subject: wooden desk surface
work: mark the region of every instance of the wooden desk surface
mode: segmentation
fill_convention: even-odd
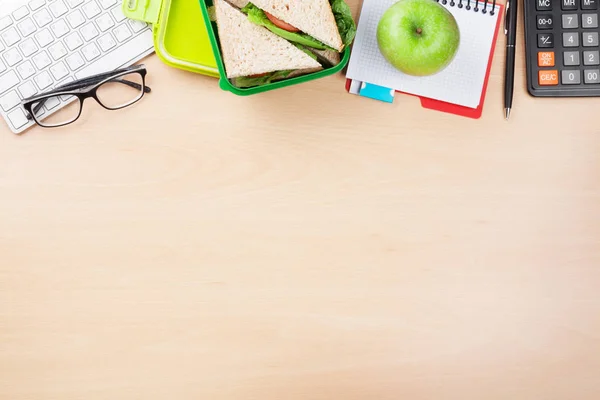
[[[345,94],[342,75],[246,99],[220,91],[215,80],[167,68],[154,56],[147,60],[153,93],[132,109],[109,113],[89,103],[81,124],[61,130],[34,129],[18,137],[0,126],[0,400],[42,399],[379,400],[594,400],[600,397],[600,140],[598,118],[600,99],[534,99],[525,93],[523,47],[519,46],[515,108],[510,123],[502,119],[503,36],[498,44],[483,118],[471,120],[421,109],[415,98],[399,97],[391,106]]]

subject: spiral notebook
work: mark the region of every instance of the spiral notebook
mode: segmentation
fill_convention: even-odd
[[[349,80],[348,89],[353,81],[360,82],[364,90],[366,84],[381,88],[410,94],[422,97],[422,106],[474,117],[481,115],[493,53],[500,23],[503,7],[494,0],[440,0],[440,4],[453,14],[460,29],[461,40],[458,52],[450,65],[435,75],[424,77],[417,77],[404,74],[387,62],[379,50],[376,37],[377,25],[384,12],[398,0],[364,0],[360,17],[356,36],[346,76]]]

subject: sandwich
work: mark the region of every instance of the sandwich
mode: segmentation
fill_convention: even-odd
[[[288,78],[317,71],[323,68],[314,55],[307,52],[262,26],[252,23],[244,13],[224,0],[215,0],[215,15],[222,55],[227,77],[233,85],[241,88],[261,85]]]
[[[279,36],[297,45],[301,49],[310,51],[318,57],[325,67],[336,64],[340,62],[340,53],[351,44],[356,33],[356,26],[351,14],[351,10],[344,0],[253,0],[249,2],[242,0],[233,0],[238,7],[245,4],[241,11],[248,15],[248,20],[257,25],[262,26]]]

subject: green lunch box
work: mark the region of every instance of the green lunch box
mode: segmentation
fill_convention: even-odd
[[[213,5],[213,0],[199,0],[204,20],[207,21],[208,34],[216,60],[217,65],[220,76],[219,84],[222,89],[241,96],[254,94],[285,87],[313,80],[332,75],[342,70],[348,62],[350,57],[350,47],[345,48],[341,62],[336,66],[312,73],[274,82],[259,86],[247,88],[238,88],[232,85],[230,81],[227,79],[218,38],[218,32],[216,23],[210,20],[208,8]]]
[[[227,79],[220,48],[216,23],[210,21],[208,7],[212,6],[212,0],[165,0],[123,0],[122,9],[125,16],[132,19],[149,23],[153,25],[154,46],[157,54],[163,62],[170,66],[192,72],[219,78],[219,84],[220,88],[238,95],[250,95],[297,84],[335,74],[342,70],[348,62],[350,57],[350,47],[345,49],[340,63],[333,67],[320,71],[263,85],[249,88],[237,88]]]
[[[163,62],[170,66],[196,73],[216,77],[220,76],[210,42],[208,32],[197,0],[123,0],[122,9],[125,16],[129,18],[146,22],[153,25],[153,31],[155,52]]]

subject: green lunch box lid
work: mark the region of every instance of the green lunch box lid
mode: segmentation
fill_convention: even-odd
[[[154,44],[156,53],[165,64],[181,69],[214,77],[218,77],[220,74],[212,48],[206,24],[202,14],[198,0],[124,0],[122,6],[123,14],[129,18],[146,22],[153,25]]]
[[[342,58],[340,63],[333,67],[304,75],[273,82],[268,84],[247,88],[240,88],[236,87],[227,79],[218,38],[218,30],[215,22],[210,19],[209,7],[213,6],[213,0],[199,0],[204,20],[207,21],[208,35],[216,59],[216,63],[220,75],[219,84],[221,89],[228,91],[240,96],[255,94],[271,90],[285,87],[325,77],[340,72],[348,63],[350,56],[350,48],[348,45],[342,54]]]

